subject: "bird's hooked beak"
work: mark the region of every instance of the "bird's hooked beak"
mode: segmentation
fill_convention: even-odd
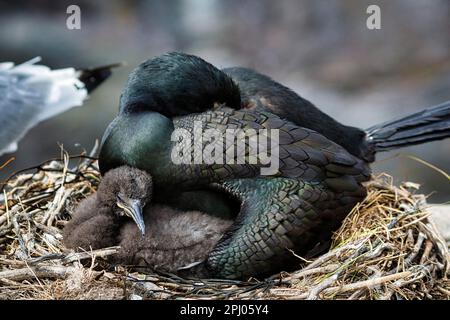
[[[125,214],[129,217],[132,218],[143,235],[145,235],[145,225],[143,217],[142,210],[143,206],[140,200],[132,199],[118,199],[117,204],[118,207],[124,210]]]

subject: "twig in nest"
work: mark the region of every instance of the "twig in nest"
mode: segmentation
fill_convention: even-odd
[[[425,234],[421,232],[419,232],[417,240],[415,245],[410,255],[406,258],[404,262],[406,266],[410,265],[414,259],[415,259],[419,252],[422,247],[423,242],[426,238]]]
[[[428,258],[431,251],[433,247],[433,243],[429,240],[427,240],[425,246],[425,248],[419,263],[422,265],[425,263]]]
[[[14,157],[12,157],[10,158],[1,165],[0,166],[0,170],[1,170],[11,163],[13,161],[17,158]]]
[[[349,284],[341,286],[332,287],[324,290],[324,293],[328,294],[329,293],[342,293],[359,289],[363,288],[367,288],[369,289],[387,282],[392,281],[410,276],[413,273],[410,271],[405,271],[391,275],[380,277],[363,281]]]
[[[303,269],[299,271],[293,273],[289,276],[282,279],[282,283],[287,283],[293,280],[298,280],[298,279],[307,277],[313,275],[320,274],[324,274],[336,271],[337,268],[339,268],[339,264],[329,264],[331,265],[327,265],[310,269]]]
[[[381,277],[382,276],[382,272],[381,271],[378,267],[374,266],[369,266],[368,265],[367,270],[373,273],[368,280],[373,280]],[[357,290],[347,299],[350,300],[355,300],[359,298],[367,288],[362,288]],[[374,284],[373,289],[376,289],[380,286],[375,285]]]
[[[0,279],[6,279],[15,281],[32,280],[36,278],[34,277],[41,278],[60,279],[64,279],[70,274],[76,271],[76,267],[52,266],[46,265],[48,266],[39,265],[41,266],[23,268],[19,269],[9,270],[0,272]]]
[[[119,246],[115,246],[117,247],[112,247],[101,249],[83,252],[71,253],[67,255],[62,259],[62,263],[70,263],[76,261],[87,259],[89,259],[89,258],[93,260],[98,257],[102,258],[106,258],[108,256],[116,254],[120,248]]]
[[[338,272],[333,275],[329,277],[318,285],[310,290],[307,297],[307,300],[314,300],[318,299],[318,294],[327,288],[337,280],[340,274],[340,272]]]
[[[98,257],[103,258],[112,255],[116,254],[121,247],[115,246],[117,247],[112,247],[108,248],[89,251],[81,252],[71,252],[67,254],[59,253],[51,254],[46,256],[42,256],[34,259],[31,259],[27,262],[31,265],[34,265],[44,261],[55,260],[60,260],[61,264],[66,264],[87,259],[91,259],[93,260]]]

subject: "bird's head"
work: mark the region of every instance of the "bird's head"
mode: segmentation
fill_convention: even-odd
[[[151,201],[152,193],[152,178],[147,172],[128,166],[121,166],[107,172],[104,176],[98,190],[97,194],[98,200],[107,205],[116,216],[125,216],[133,219],[139,229],[144,236],[145,232],[145,225],[142,212],[145,205]]]
[[[209,110],[223,104],[231,108],[240,109],[240,92],[238,87],[229,76],[201,58],[183,53],[171,52],[145,61],[138,66],[130,75],[121,96],[120,107],[120,113],[138,113],[144,111],[154,111],[170,118]]]

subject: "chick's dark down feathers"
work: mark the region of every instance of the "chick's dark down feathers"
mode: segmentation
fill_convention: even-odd
[[[123,220],[111,214],[104,214],[96,201],[96,195],[93,195],[78,206],[73,218],[66,226],[63,234],[64,244],[68,247],[76,250],[80,248],[85,250],[102,248],[112,246],[120,246],[119,252],[110,258],[111,263],[126,265],[131,265],[171,272],[175,272],[180,268],[195,262],[203,261],[220,239],[233,221],[212,216],[198,211],[180,211],[167,206],[154,204],[146,206],[144,214],[146,233],[143,237],[133,221]]]
[[[114,246],[117,241],[118,230],[117,225],[119,222],[119,218],[110,214],[110,209],[107,207],[99,206],[97,198],[97,194],[94,194],[80,202],[72,218],[67,224],[63,230],[63,241],[66,247],[76,249],[82,248],[85,250],[105,248],[105,247]]]
[[[151,205],[145,211],[146,234],[143,238],[132,221],[127,222],[121,229],[118,239],[121,249],[116,258],[116,262],[123,264],[145,266],[160,270],[175,271],[192,263],[203,261],[220,239],[232,222],[197,211],[182,212],[163,205]]]

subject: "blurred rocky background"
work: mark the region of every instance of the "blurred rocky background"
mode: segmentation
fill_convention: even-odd
[[[343,0],[316,1],[312,0],[233,0],[223,1],[215,0],[129,1],[107,0],[100,1],[0,0],[0,61],[12,61],[19,63],[38,55],[42,56],[43,63],[54,68],[71,66],[84,67],[126,61],[129,65],[116,71],[113,77],[99,89],[83,107],[77,108],[41,124],[30,132],[22,141],[12,163],[0,171],[1,180],[16,170],[31,166],[60,154],[58,142],[72,153],[91,149],[117,111],[119,95],[129,72],[143,60],[168,51],[177,50],[199,55],[219,67],[238,65],[251,67],[270,76],[293,89],[342,122],[364,128],[450,99],[450,0],[387,0],[383,1]],[[374,168],[375,172],[386,171],[398,180],[410,180],[422,184],[422,191],[431,194],[432,202],[444,202],[450,200],[450,185],[445,176],[403,155],[411,154],[433,164],[446,172],[450,172],[450,140],[403,149],[395,153],[380,154]],[[81,7],[81,30],[67,30],[66,25],[66,9],[72,3]],[[367,8],[372,3],[381,7],[381,30],[366,29]],[[9,159],[9,155],[0,158],[0,164]]]

